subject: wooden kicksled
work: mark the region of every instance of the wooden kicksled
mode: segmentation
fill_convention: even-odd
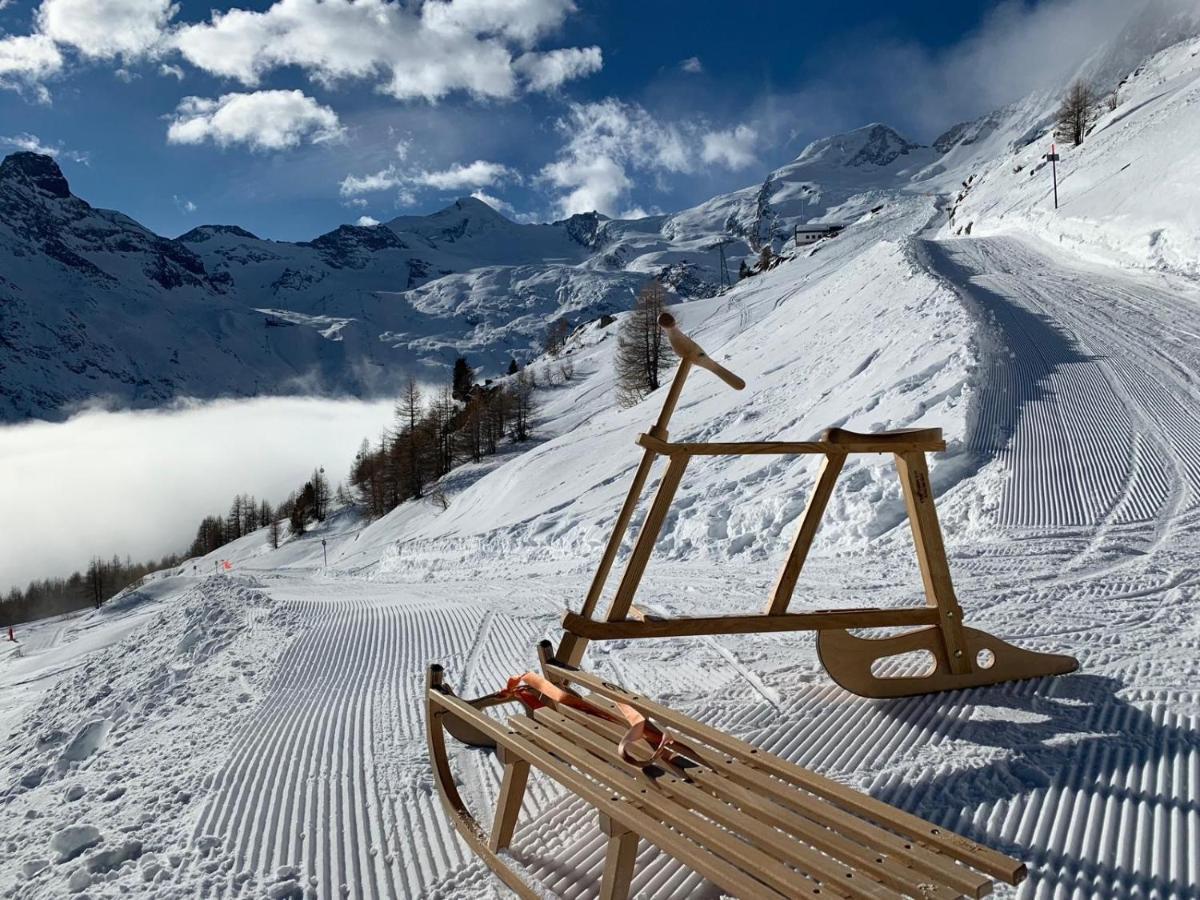
[[[560,660],[578,666],[589,640],[644,638],[806,630],[817,631],[817,653],[830,676],[845,689],[867,697],[895,697],[986,685],[1005,681],[1069,673],[1079,667],[1074,657],[1026,651],[962,623],[962,610],[954,593],[924,454],[946,449],[940,428],[912,429],[863,434],[833,427],[818,442],[669,443],[667,427],[691,368],[705,368],[739,391],[746,382],[717,363],[677,328],[673,317],[664,313],[659,321],[681,361],[655,425],[637,439],[644,453],[580,612],[563,616],[564,636],[556,654]],[[673,499],[690,461],[696,456],[805,455],[824,456],[818,478],[788,554],[762,614],[662,618],[647,616],[634,608],[635,595]],[[912,608],[867,608],[789,613],[792,593],[848,454],[889,453],[895,458],[925,591],[926,605]],[[598,603],[656,457],[666,456],[668,463],[604,620],[594,620]],[[934,664],[924,673],[899,677],[882,677],[880,662],[924,650]],[[881,639],[854,636],[848,629],[892,628],[918,626],[913,630]]]
[[[564,637],[555,651],[547,641],[538,648],[542,671],[513,678],[504,690],[467,702],[445,685],[441,666],[430,666],[426,690],[428,744],[438,789],[456,829],[511,888],[524,898],[540,897],[502,854],[512,840],[530,770],[536,769],[594,807],[608,839],[601,891],[604,900],[628,897],[639,839],[645,839],[726,891],[743,898],[852,897],[980,897],[990,892],[993,878],[1015,885],[1026,876],[1022,863],[786,761],[580,670],[579,664],[590,640],[816,630],[819,658],[836,683],[865,697],[897,697],[1070,672],[1078,667],[1073,657],[1030,652],[962,624],[962,610],[954,594],[924,454],[945,449],[940,429],[912,429],[866,435],[834,428],[813,442],[670,443],[667,427],[691,368],[705,368],[739,391],[745,382],[711,359],[664,314],[659,321],[681,361],[655,425],[637,439],[644,453],[580,612],[563,616]],[[694,456],[813,454],[824,456],[821,472],[765,611],[755,614],[664,618],[648,616],[633,605],[637,589],[687,465]],[[896,461],[925,590],[924,606],[788,612],[793,590],[848,454],[889,452]],[[446,733],[468,745],[497,749],[504,766],[501,794],[490,833],[470,815],[457,789],[447,753]],[[603,590],[653,465],[659,455],[668,462],[604,620],[594,618]],[[933,659],[927,672],[891,678],[878,664],[918,650]],[[527,712],[502,721],[486,709],[518,701]],[[912,628],[880,639],[859,637],[849,630]]]
[[[527,713],[502,722],[457,697],[444,681],[441,666],[431,666],[427,678],[427,723],[430,754],[442,799],[458,832],[512,890],[525,899],[541,897],[503,854],[513,839],[530,770],[539,771],[591,805],[608,840],[599,896],[605,900],[628,898],[639,841],[644,839],[738,898],[949,898],[986,896],[995,878],[1016,885],[1027,875],[1025,865],[970,840],[706,726],[701,723],[551,658],[549,642],[542,642],[542,677],[528,673],[507,689],[503,702],[521,702]],[[456,788],[444,740],[453,723],[473,729],[494,742],[504,766],[501,792],[490,833],[471,815]]]

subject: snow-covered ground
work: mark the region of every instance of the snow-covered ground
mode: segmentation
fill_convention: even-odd
[[[834,686],[817,661],[811,634],[592,644],[588,668],[801,763],[1026,861],[1030,880],[1000,897],[1200,897],[1200,287],[1191,279],[1198,254],[1176,238],[1184,265],[1135,259],[1105,237],[1121,230],[1102,209],[1047,218],[1007,162],[995,165],[955,202],[960,170],[919,173],[929,155],[915,148],[888,162],[896,178],[838,198],[856,225],[724,294],[675,308],[686,330],[749,384],[740,394],[696,372],[671,426],[674,440],[807,439],[831,424],[866,429],[940,424],[950,445],[931,470],[958,594],[972,624],[1025,647],[1078,656],[1075,675],[895,701],[861,700]],[[420,699],[425,665],[440,661],[461,694],[486,693],[533,664],[537,639],[557,636],[562,609],[578,605],[639,454],[632,438],[652,421],[657,397],[628,411],[614,408],[610,363],[615,331],[594,324],[572,338],[573,378],[541,389],[536,445],[455,470],[443,484],[450,506],[413,502],[370,524],[345,511],[273,552],[258,532],[129,593],[98,612],[37,624],[0,650],[0,842],[11,864],[0,869],[0,892],[9,897],[480,897],[504,896],[487,869],[471,857],[442,816],[426,760]],[[717,613],[760,609],[804,502],[812,461],[760,457],[700,460],[690,467],[637,602],[651,611]],[[865,458],[846,468],[792,607],[912,604],[921,588],[897,486],[886,458]],[[596,897],[604,843],[588,807],[535,777],[512,852],[551,897]],[[1148,154],[1159,115],[1186,116],[1183,81],[1193,48],[1180,44],[1146,64],[1176,86],[1127,109],[1076,156],[1075,186],[1097,177],[1120,133],[1143,186],[1159,184],[1177,162]],[[633,886],[639,897],[717,897],[712,887],[643,843]],[[494,804],[500,769],[490,754],[464,750],[455,755],[467,799],[479,811]],[[1189,205],[1170,197],[1153,209],[1146,186],[1126,198],[1166,234],[1187,236]],[[899,149],[885,134],[874,150],[885,156]],[[539,361],[541,384],[557,363]]]
[[[1200,297],[1188,284],[1118,274],[1015,237],[886,243],[821,273],[817,257],[784,265],[734,298],[683,308],[683,321],[752,385],[739,395],[698,374],[680,410],[675,437],[809,436],[823,422],[877,427],[936,421],[946,425],[953,448],[934,468],[958,589],[973,624],[1032,648],[1077,654],[1082,670],[1072,676],[892,702],[859,700],[834,687],[818,665],[810,635],[778,635],[592,645],[588,666],[714,724],[1026,860],[1032,874],[1021,896],[1194,896],[1200,877],[1200,662],[1200,511],[1200,353],[1188,328]],[[441,814],[425,760],[420,701],[424,665],[440,660],[463,693],[485,692],[532,663],[534,645],[578,599],[636,453],[631,438],[650,410],[611,411],[601,358],[613,341],[591,337],[572,385],[547,389],[544,419],[567,430],[529,452],[456,473],[449,510],[414,503],[366,527],[347,513],[272,553],[255,534],[218,553],[235,564],[228,576],[170,576],[100,612],[31,627],[0,662],[4,701],[5,809],[0,838],[13,860],[0,879],[11,897],[59,896],[85,886],[89,896],[494,896],[501,890],[452,834]],[[806,465],[751,460],[691,471],[642,597],[651,609],[709,611],[758,608],[803,497]],[[795,606],[911,602],[920,592],[909,539],[895,524],[895,489],[881,461],[847,474]],[[549,892],[564,897],[594,896],[604,843],[587,808],[539,782],[529,795],[514,851]],[[685,870],[643,845],[635,887],[645,897],[714,895]],[[481,810],[494,802],[499,769],[489,755],[463,751],[457,760],[470,798]],[[863,320],[890,322],[866,336]]]

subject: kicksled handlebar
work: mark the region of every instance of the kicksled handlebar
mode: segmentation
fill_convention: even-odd
[[[666,334],[672,348],[677,355],[691,364],[709,371],[735,390],[743,390],[746,385],[744,380],[710,358],[700,346],[678,328],[674,316],[664,311],[659,317],[658,324]]]

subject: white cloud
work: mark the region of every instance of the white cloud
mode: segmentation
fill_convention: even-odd
[[[404,187],[401,199],[406,205],[414,201],[411,188],[426,187],[441,190],[461,190],[491,186],[506,181],[521,181],[520,174],[507,166],[489,161],[477,160],[468,164],[457,164],[440,171],[425,171],[403,172],[393,164],[377,172],[361,176],[347,175],[340,184],[339,191],[342,197],[350,197]]]
[[[621,198],[633,185],[621,164],[606,156],[599,155],[586,158],[578,157],[560,160],[547,165],[542,171],[542,176],[555,187],[567,190],[557,201],[557,207],[564,217],[577,213],[595,210],[608,215],[616,215],[617,206]]]
[[[629,174],[630,169],[659,173],[685,173],[693,170],[694,162],[689,147],[693,142],[692,127],[660,122],[641,106],[610,98],[596,103],[571,104],[568,115],[557,123],[558,130],[569,138],[558,159],[541,169],[540,179],[563,192],[556,200],[559,213],[565,216],[595,210],[608,215],[618,215],[624,195],[635,185]]]
[[[195,203],[188,199],[173,194],[172,200],[181,213],[188,214],[194,213],[198,208]]]
[[[698,57],[694,56],[680,62],[679,67],[682,71],[691,74],[699,74],[704,71],[701,61]]]
[[[357,219],[355,224],[361,227],[373,227],[379,225],[380,221],[368,215],[362,215]]]
[[[52,156],[56,156],[60,148],[44,145],[37,136],[26,132],[10,136],[0,136],[0,147]]]
[[[179,8],[170,0],[43,0],[36,17],[40,33],[60,44],[73,47],[86,57],[105,59],[116,57],[136,58],[153,52],[159,47],[168,24]]]
[[[573,0],[450,0],[446,2],[430,1],[422,9],[422,21],[432,30],[453,33],[496,34],[527,45],[560,27],[568,14],[577,10]]]
[[[574,6],[567,0],[454,0],[404,5],[386,0],[279,0],[262,12],[235,9],[213,13],[210,22],[182,27],[172,42],[191,63],[208,72],[255,85],[267,71],[291,64],[305,69],[311,77],[326,86],[342,79],[375,78],[379,90],[399,99],[422,98],[433,101],[458,90],[484,98],[508,98],[517,93],[517,76],[510,47],[515,42],[524,45],[558,27]],[[575,62],[575,69],[582,74],[588,69]]]
[[[452,166],[440,172],[423,172],[413,178],[417,184],[442,190],[457,190],[475,187],[490,186],[506,180],[520,180],[517,172],[502,164],[480,160],[477,160],[469,164]]]
[[[54,157],[59,157],[76,162],[87,163],[89,159],[89,154],[85,152],[66,149],[61,144],[53,145],[45,143],[35,135],[26,131],[9,136],[0,136],[0,148],[37,153]]]
[[[297,90],[270,90],[251,93],[230,93],[216,99],[185,97],[171,118],[167,137],[169,143],[196,144],[209,140],[220,146],[244,144],[255,150],[277,150],[295,147],[305,140],[315,143],[338,138],[342,133],[336,113]]]
[[[754,129],[742,123],[733,129],[707,132],[702,137],[701,159],[706,163],[722,165],[733,170],[743,169],[754,163],[756,159],[753,152],[753,148],[758,136]]]
[[[529,90],[539,92],[553,91],[567,81],[595,73],[601,69],[603,64],[602,53],[598,46],[583,48],[563,48],[542,53],[534,52],[526,53],[516,60],[514,68],[525,80]]]
[[[20,89],[31,88],[44,100],[49,99],[43,87],[39,89],[40,82],[60,72],[63,67],[63,58],[55,43],[43,35],[36,34],[28,36],[13,36],[0,38],[0,88]]]
[[[169,76],[181,81],[185,78],[184,70],[178,65],[164,63],[159,66],[159,74],[163,76]]]
[[[201,516],[220,511],[220,499],[248,489],[276,504],[320,462],[335,482],[341,478],[363,435],[376,435],[392,421],[392,403],[293,397],[214,402],[152,412],[84,412],[63,423],[34,422],[4,429],[4,464],[0,466],[0,494],[7,510],[22,509],[22,526],[4,528],[5,553],[0,554],[0,588],[81,568],[93,554],[147,557],[178,551],[189,545]],[[114,508],[137,509],[137,515],[112,516]],[[79,496],[89,496],[88,504],[77,504]]]
[[[511,204],[504,200],[488,193],[481,189],[471,192],[472,197],[485,203],[497,211],[510,217],[514,218],[518,216],[517,212]]]
[[[340,194],[344,197],[352,197],[363,194],[377,192],[398,187],[405,183],[406,179],[393,165],[375,173],[362,176],[347,175],[340,184]]]

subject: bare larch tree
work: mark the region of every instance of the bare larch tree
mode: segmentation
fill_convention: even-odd
[[[671,368],[676,359],[663,332],[658,325],[658,317],[666,307],[666,292],[658,281],[649,281],[637,296],[632,313],[620,324],[615,359],[618,403],[626,407],[632,406],[661,385],[663,372]]]
[[[1064,98],[1057,113],[1056,136],[1058,140],[1064,142],[1069,141],[1075,146],[1080,146],[1096,118],[1097,108],[1096,96],[1091,86],[1083,81],[1076,81],[1070,88]]]

